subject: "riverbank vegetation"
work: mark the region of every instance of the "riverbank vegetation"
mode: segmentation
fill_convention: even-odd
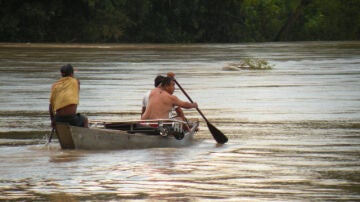
[[[32,0],[0,0],[0,42],[104,42],[149,43],[223,43],[281,41],[335,40],[360,40],[360,0],[354,0],[249,0],[74,0],[58,0],[54,1]]]

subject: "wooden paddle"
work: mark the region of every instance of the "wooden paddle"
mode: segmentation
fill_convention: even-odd
[[[199,108],[196,108],[199,113],[203,118],[206,122],[209,129],[213,137],[217,142],[218,143],[223,144],[227,142],[228,140],[228,139],[224,134],[208,121],[208,120],[200,110]],[[188,99],[189,99],[190,102],[193,103],[193,101],[190,97],[185,91],[182,87],[173,76],[175,82],[177,85]]]
[[[51,134],[50,135],[48,139],[48,143],[46,144],[49,144],[51,142],[54,131],[55,133],[55,128],[52,128]]]

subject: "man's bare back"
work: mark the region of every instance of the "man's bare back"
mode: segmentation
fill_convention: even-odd
[[[169,117],[169,113],[172,109],[173,106],[178,106],[184,108],[195,108],[197,107],[197,103],[191,103],[182,101],[174,95],[172,95],[173,92],[175,88],[175,84],[173,80],[170,79],[168,82],[161,86],[161,88],[156,88],[151,91],[147,108],[142,117],[142,119],[168,119]]]

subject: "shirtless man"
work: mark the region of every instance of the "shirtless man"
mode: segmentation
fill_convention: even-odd
[[[160,88],[155,88],[151,91],[148,104],[146,108],[146,110],[142,116],[142,119],[168,119],[169,117],[169,113],[172,110],[173,106],[177,106],[188,109],[192,108],[196,108],[198,107],[197,103],[192,103],[183,101],[174,95],[172,95],[175,89],[175,81],[170,77],[165,77],[162,82]]]
[[[74,71],[72,65],[68,64],[63,66],[60,70],[62,78],[56,82],[52,85],[51,92],[49,108],[49,112],[51,120],[51,125],[54,129],[56,122],[66,122],[71,125],[83,127],[88,127],[88,118],[81,114],[77,113],[77,106],[79,103],[79,96],[80,84],[78,79],[74,78]]]
[[[146,109],[148,102],[151,91],[150,89],[144,96],[142,102],[142,109],[141,116],[143,115],[146,110]],[[154,82],[154,87],[156,88],[160,88],[160,85],[162,81],[165,77],[160,75],[159,75],[155,77]]]

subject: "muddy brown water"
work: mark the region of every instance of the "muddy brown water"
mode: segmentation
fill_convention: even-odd
[[[360,199],[360,41],[347,42],[305,42],[283,43],[159,45],[146,44],[138,45],[114,44],[0,44],[0,200],[41,201],[118,201],[315,201],[356,201]],[[139,118],[143,94],[153,86],[153,80],[156,75],[174,71],[179,82],[210,121],[214,125],[230,138],[226,145],[216,145],[203,120],[195,145],[183,148],[159,148],[136,150],[102,151],[77,151],[61,150],[56,138],[50,145],[46,145],[46,137],[50,132],[49,120],[47,111],[50,87],[53,82],[59,78],[59,67],[69,62],[77,68],[75,74],[81,81],[81,89],[79,111],[88,115],[90,120],[130,120]],[[265,59],[275,66],[272,70],[259,71],[255,70],[223,71],[222,67],[246,57],[257,57]],[[186,115],[191,118],[202,118],[195,110],[185,110]],[[174,93],[185,100],[179,89]]]

